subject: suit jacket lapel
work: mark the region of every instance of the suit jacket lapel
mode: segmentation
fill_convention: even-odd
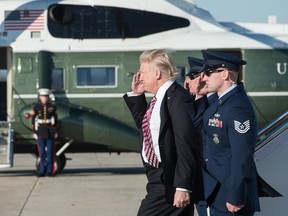
[[[172,100],[171,98],[173,93],[178,85],[180,85],[176,82],[174,82],[167,90],[162,102],[160,111],[160,115],[161,121],[159,135],[159,141],[162,140],[163,132],[163,131],[165,127],[168,122],[169,118],[169,112],[168,107],[169,107]],[[160,141],[159,144],[160,146]]]

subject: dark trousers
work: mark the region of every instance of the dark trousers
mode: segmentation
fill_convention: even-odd
[[[208,216],[207,211],[207,202],[202,200],[203,201],[200,201],[195,204],[198,214],[198,216]]]
[[[165,187],[162,176],[163,172],[162,168],[158,168],[160,169],[154,169],[147,171],[146,172],[147,177],[148,181],[146,188],[147,192],[147,194],[143,200],[142,201],[137,215],[140,216],[193,216],[194,214],[194,208],[193,204],[191,204],[183,208],[177,208],[172,205],[174,204],[168,204],[166,200],[165,191]]]
[[[45,171],[52,174],[53,172],[54,154],[54,140],[51,138],[38,138],[38,148],[40,160],[40,174],[45,174]],[[47,152],[46,150],[47,148]]]
[[[209,207],[210,209],[210,216],[252,216],[255,214],[241,214],[241,215],[230,213],[232,212],[222,212],[218,211],[215,209],[211,207]]]

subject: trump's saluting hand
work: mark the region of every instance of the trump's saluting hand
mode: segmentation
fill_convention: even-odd
[[[139,72],[133,76],[133,78],[131,86],[133,93],[139,95],[143,94],[145,90],[144,91],[144,86],[142,81],[140,80],[141,76],[140,78],[140,74]]]

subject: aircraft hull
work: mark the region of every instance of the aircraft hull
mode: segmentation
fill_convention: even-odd
[[[128,136],[126,142],[117,140],[119,128],[121,134],[122,128],[128,128],[132,131],[135,130],[135,124],[127,107],[122,97],[126,92],[130,91],[130,84],[132,79],[132,75],[138,71],[139,65],[139,56],[142,52],[102,52],[80,53],[54,53],[42,51],[38,53],[14,53],[15,62],[13,68],[15,68],[12,79],[15,84],[13,94],[13,114],[16,144],[17,146],[17,140],[27,139],[31,138],[31,131],[27,129],[27,125],[23,124],[23,113],[20,112],[24,107],[37,101],[37,85],[42,85],[39,87],[51,87],[51,83],[50,68],[61,68],[65,71],[64,76],[64,87],[63,91],[55,91],[54,96],[60,108],[60,135],[91,144],[98,144],[124,150],[136,151],[139,146],[135,147],[137,134],[131,141]],[[288,90],[287,82],[288,76],[287,68],[288,56],[288,50],[225,50],[242,56],[248,63],[242,70],[242,80],[249,95],[254,105],[258,120],[259,128],[263,126],[282,113],[287,110],[288,104],[287,96]],[[77,75],[76,68],[81,65],[92,66],[111,65],[117,67],[116,76],[116,86],[112,88],[108,87],[103,87],[99,88],[95,87],[80,88],[76,86]],[[179,70],[178,82],[183,82],[185,74],[188,70],[187,56],[201,57],[201,50],[181,51],[182,50],[173,52],[173,58]],[[68,119],[72,115],[71,110],[67,108],[61,108],[62,104],[70,104],[77,107],[75,113],[81,112],[81,118]],[[106,128],[115,128],[111,131],[107,130],[97,134],[97,130],[101,128],[104,124]],[[38,77],[42,77],[42,81],[38,81]],[[101,126],[96,124],[101,121]],[[19,67],[19,62],[23,64]],[[101,117],[106,115],[106,119]],[[95,113],[99,113],[97,117]],[[94,136],[98,136],[96,140]],[[17,71],[21,68],[22,71]]]

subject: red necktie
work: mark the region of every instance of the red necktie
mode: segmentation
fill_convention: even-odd
[[[159,162],[154,150],[150,127],[150,121],[153,109],[155,105],[157,99],[156,96],[154,96],[151,101],[148,109],[145,114],[143,118],[142,124],[142,128],[144,141],[144,151],[146,156],[148,160],[148,163],[154,167],[158,168],[159,166]]]

